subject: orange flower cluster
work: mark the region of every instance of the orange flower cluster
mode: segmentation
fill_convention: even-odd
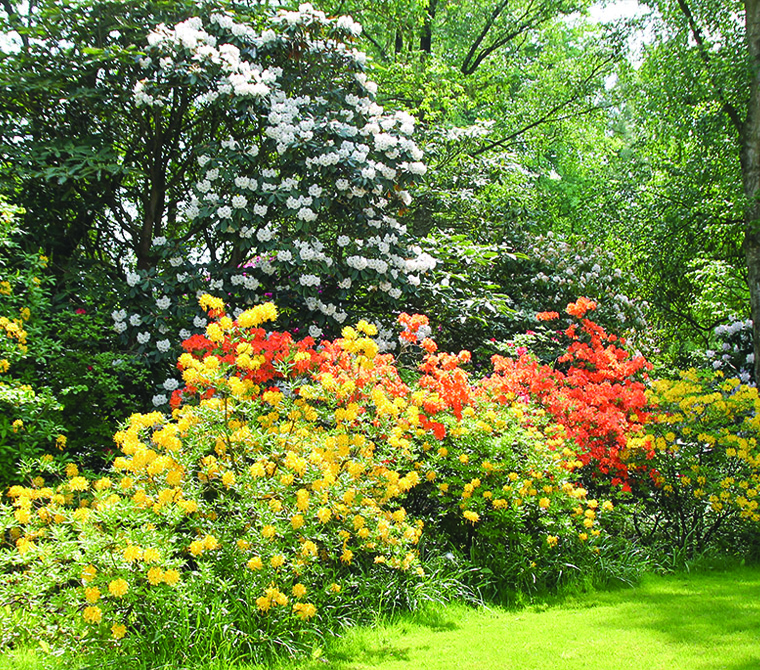
[[[594,301],[584,297],[580,297],[575,303],[569,303],[566,308],[567,313],[580,319],[584,317],[588,311],[595,310],[597,305]]]
[[[643,378],[651,365],[641,356],[633,356],[619,345],[619,339],[583,316],[597,306],[587,298],[580,298],[566,308],[568,313],[581,319],[581,324],[573,324],[564,332],[570,342],[566,353],[558,359],[559,368],[541,364],[526,353],[516,359],[494,356],[493,361],[495,373],[492,377],[483,381],[483,385],[499,402],[508,402],[510,398],[522,394],[538,403],[549,412],[575,442],[581,461],[603,474],[612,474],[612,484],[629,489],[629,467],[621,456],[625,449],[628,435],[639,432],[649,418]]]
[[[429,321],[426,316],[417,314],[411,315],[405,312],[400,314],[397,320],[405,328],[400,335],[401,339],[411,343],[418,343],[418,331],[420,327],[429,325]]]

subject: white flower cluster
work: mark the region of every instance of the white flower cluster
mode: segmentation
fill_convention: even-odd
[[[301,275],[299,279],[299,283],[303,286],[319,286],[321,282],[320,277],[313,275],[307,274],[305,275]]]
[[[715,370],[721,370],[726,374],[738,376],[743,383],[749,383],[753,381],[754,354],[753,349],[753,321],[749,319],[743,320],[734,315],[729,323],[717,326],[714,331],[720,349],[719,353],[709,349],[704,352],[706,358]]]
[[[527,252],[547,270],[537,272],[529,281],[532,285],[548,292],[553,305],[541,305],[538,311],[552,309],[562,310],[567,303],[582,295],[598,301],[600,311],[613,319],[619,327],[644,327],[647,303],[637,303],[620,290],[623,277],[620,269],[612,270],[614,260],[610,252],[580,243],[570,243],[561,236],[549,232],[546,236],[540,236],[534,239]]]
[[[156,305],[159,310],[166,310],[170,307],[172,302],[170,298],[165,295],[155,300]]]
[[[160,407],[167,404],[168,400],[165,394],[157,394],[152,397],[152,402],[155,407]]]
[[[114,326],[113,327],[116,332],[120,334],[127,330],[127,324],[125,321],[127,317],[127,311],[122,309],[113,311],[111,315],[114,322]]]

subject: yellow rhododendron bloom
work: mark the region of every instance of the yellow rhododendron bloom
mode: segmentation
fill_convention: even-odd
[[[135,545],[130,545],[123,551],[123,556],[126,561],[131,562],[136,561],[141,559],[143,555],[143,550],[139,546]]]
[[[163,581],[164,577],[164,571],[160,567],[154,566],[149,569],[147,575],[148,582],[152,585],[158,585]]]
[[[305,586],[300,583],[296,583],[292,588],[292,595],[298,598],[302,598],[306,594],[307,590]]]
[[[293,610],[300,619],[304,620],[312,618],[316,615],[316,606],[310,603],[297,603],[293,606]]]
[[[480,517],[478,513],[470,510],[463,511],[464,518],[474,524],[479,521]]]
[[[15,518],[19,523],[24,524],[29,523],[31,515],[29,509],[17,509],[14,513]]]
[[[212,535],[206,535],[203,539],[203,545],[205,549],[209,550],[213,550],[218,549],[220,545],[217,539]]]
[[[111,627],[112,635],[113,639],[121,639],[125,636],[127,631],[126,627],[122,624],[117,623]]]
[[[94,605],[89,606],[85,607],[82,614],[84,619],[87,623],[98,624],[102,619],[102,611],[99,607]]]
[[[172,586],[176,585],[180,580],[180,574],[178,570],[174,569],[169,569],[164,572],[163,579],[166,584]]]
[[[301,550],[301,553],[305,556],[312,555],[316,556],[318,550],[316,545],[312,540],[308,540],[303,543]]]
[[[108,588],[110,594],[116,597],[121,597],[125,595],[129,590],[129,585],[127,581],[123,578],[119,578],[110,582]]]
[[[267,321],[274,321],[277,317],[277,309],[273,302],[268,302],[245,311],[238,316],[237,321],[238,325],[243,328],[255,328]]]
[[[225,308],[225,304],[222,299],[212,296],[209,294],[203,294],[199,299],[199,304],[202,309],[207,312],[212,310],[222,312]]]
[[[97,587],[86,587],[85,590],[85,596],[86,600],[90,603],[95,603],[100,599],[101,593],[100,589]]]
[[[94,484],[95,490],[100,491],[111,488],[112,484],[112,479],[105,477],[97,480]]]
[[[263,569],[263,560],[257,556],[250,559],[247,563],[247,567],[252,570],[259,570]]]

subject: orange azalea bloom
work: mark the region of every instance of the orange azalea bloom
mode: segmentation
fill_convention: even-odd
[[[595,310],[597,305],[594,301],[584,297],[581,297],[574,303],[567,304],[566,312],[571,315],[579,318],[583,318],[587,311]]]
[[[420,345],[426,351],[431,354],[435,352],[438,347],[434,340],[428,337],[423,339]]]

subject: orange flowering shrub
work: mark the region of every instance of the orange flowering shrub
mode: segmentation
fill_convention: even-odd
[[[591,475],[601,482],[607,479],[614,485],[630,491],[630,465],[621,457],[628,435],[639,432],[649,418],[644,381],[650,365],[642,356],[633,355],[624,348],[624,342],[586,317],[587,313],[596,307],[594,302],[581,297],[574,303],[569,303],[566,312],[578,319],[563,332],[569,342],[566,353],[559,357],[555,366],[541,364],[527,352],[515,358],[493,356],[495,375],[483,381],[483,386],[496,400],[505,401],[520,395],[531,398],[548,412],[564,428],[578,453],[578,457]]]

